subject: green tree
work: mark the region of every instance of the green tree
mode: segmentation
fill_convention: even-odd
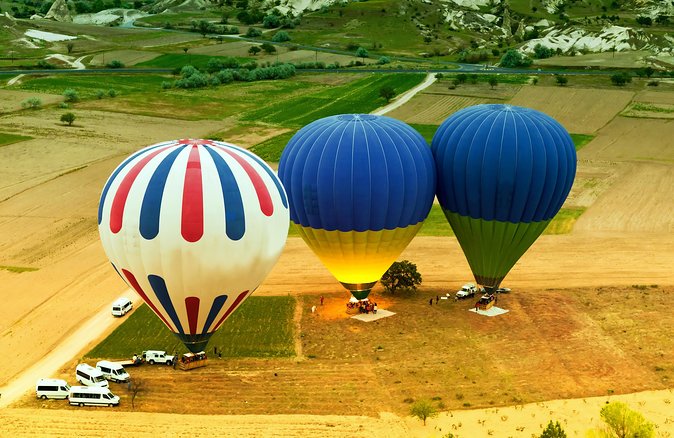
[[[500,61],[500,66],[508,68],[523,67],[527,67],[532,64],[532,60],[518,51],[514,49],[509,49],[503,56]]]
[[[492,89],[498,85],[498,80],[496,76],[491,76],[488,78],[488,82]]]
[[[538,59],[544,59],[552,57],[555,53],[553,49],[545,46],[539,43],[535,45],[534,50],[534,57]]]
[[[275,42],[286,42],[291,40],[291,39],[288,33],[284,31],[279,31],[272,37],[272,41]]]
[[[248,53],[253,56],[257,55],[262,49],[258,46],[254,45],[249,48]]]
[[[363,59],[363,63],[365,58],[369,57],[369,54],[366,48],[362,47],[358,47],[355,54],[356,57],[359,57]]]
[[[105,65],[109,68],[122,68],[125,66],[121,61],[117,60],[112,60],[107,64]]]
[[[63,123],[67,123],[69,127],[70,126],[72,125],[76,117],[75,116],[72,112],[68,112],[61,115],[60,120]]]
[[[427,400],[420,400],[412,404],[410,411],[411,415],[418,418],[423,421],[424,427],[426,424],[426,420],[435,416],[438,414],[435,408],[431,402]]]
[[[566,434],[563,430],[559,422],[553,423],[551,420],[538,438],[567,438]]]
[[[416,291],[417,286],[422,283],[422,276],[417,270],[417,265],[406,260],[398,262],[394,262],[382,277],[380,281],[385,290],[389,292],[394,293],[399,290]]]
[[[613,84],[617,86],[622,86],[626,84],[627,83],[631,82],[631,77],[628,73],[622,72],[624,73],[618,73],[611,75],[610,79]]]
[[[272,44],[268,42],[264,42],[260,47],[266,54],[271,54],[276,53],[277,50],[275,46]]]
[[[68,42],[66,45],[68,55],[69,54],[71,54],[74,48],[74,43],[72,42]]]
[[[555,79],[558,85],[560,86],[564,86],[568,83],[568,79],[566,76],[560,75],[555,75]]]
[[[615,401],[608,404],[603,407],[600,412],[600,417],[606,424],[607,429],[605,431],[607,437],[616,438],[652,438],[655,434],[655,429],[654,424],[648,421],[638,412],[631,410],[627,404]]]
[[[379,91],[379,95],[385,99],[387,103],[394,97],[395,97],[396,93],[395,89],[391,86],[390,85],[386,85],[386,86],[381,87]]]
[[[262,35],[262,31],[254,27],[249,27],[245,35],[250,38],[254,38],[258,37]]]

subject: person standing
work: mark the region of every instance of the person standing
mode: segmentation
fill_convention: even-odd
[[[320,298],[320,305],[322,306],[324,303],[324,296],[321,295]]]

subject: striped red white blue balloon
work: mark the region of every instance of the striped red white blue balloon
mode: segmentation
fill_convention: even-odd
[[[183,139],[159,143],[145,148],[127,158],[112,174],[105,185],[100,199],[98,215],[99,232],[104,250],[117,272],[142,298],[165,324],[193,353],[203,350],[212,334],[245,299],[258,287],[274,266],[285,244],[289,225],[288,201],[282,184],[269,166],[252,152],[224,142],[208,140]]]

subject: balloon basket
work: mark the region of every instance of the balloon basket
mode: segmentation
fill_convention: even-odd
[[[182,355],[178,362],[178,366],[181,370],[186,371],[196,368],[207,366],[208,360],[206,355],[204,351],[196,353],[187,353]]]

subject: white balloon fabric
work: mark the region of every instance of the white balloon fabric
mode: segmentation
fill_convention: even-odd
[[[286,242],[289,225],[288,202],[284,188],[271,168],[258,157],[246,150],[224,142],[208,140],[183,139],[165,142],[146,147],[128,158],[112,173],[103,190],[99,204],[98,219],[100,238],[106,254],[118,273],[141,297],[191,351],[198,352],[204,349],[211,335],[244,300],[257,288],[275,265]]]

